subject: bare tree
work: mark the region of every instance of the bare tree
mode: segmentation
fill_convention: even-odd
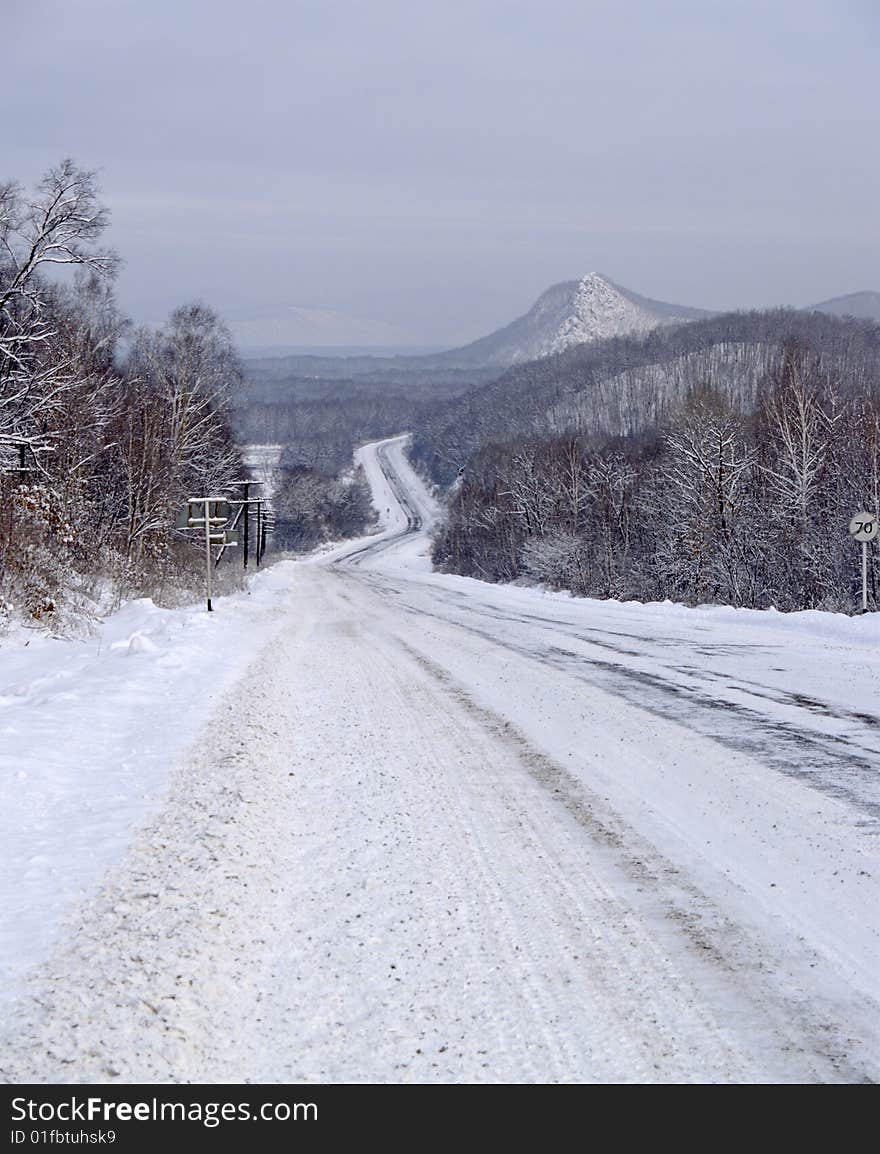
[[[175,506],[194,493],[222,492],[242,472],[241,457],[230,435],[227,408],[230,392],[242,373],[227,329],[212,310],[199,303],[176,309],[165,331],[140,330],[136,335],[129,360],[129,372],[119,451],[126,480],[127,518],[127,552],[141,555],[150,534],[167,534]]]
[[[10,459],[10,450],[24,446],[35,454],[52,447],[44,427],[65,403],[65,394],[77,386],[77,362],[59,344],[51,345],[57,333],[52,303],[53,283],[45,274],[60,266],[83,266],[102,278],[113,274],[117,261],[114,253],[98,246],[109,219],[107,211],[98,201],[95,173],[78,168],[69,158],[50,170],[30,196],[16,182],[0,185],[0,466]]]

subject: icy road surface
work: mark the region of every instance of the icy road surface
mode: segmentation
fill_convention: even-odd
[[[878,623],[815,613],[791,615],[585,601],[433,574],[426,559],[428,530],[437,510],[395,439],[360,450],[385,531],[304,563],[282,563],[272,571],[273,612],[263,589],[248,612],[255,657],[164,785],[162,804],[128,817],[128,839],[115,830],[114,852],[94,846],[106,872],[80,870],[90,897],[64,916],[34,891],[58,926],[47,958],[33,964],[8,1017],[2,1066],[7,1079],[46,1081],[578,1081],[857,1082],[877,1079],[880,969]],[[87,803],[68,798],[67,812],[89,829]]]

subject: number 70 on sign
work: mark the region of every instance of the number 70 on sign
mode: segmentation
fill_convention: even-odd
[[[859,512],[852,517],[849,526],[849,533],[856,541],[867,542],[876,538],[878,534],[878,519],[875,515],[864,512]]]
[[[862,595],[862,611],[866,613],[868,602],[867,561],[867,544],[876,538],[878,533],[878,519],[875,515],[864,512],[858,512],[852,518],[849,525],[849,533],[854,539],[862,544],[861,573]]]

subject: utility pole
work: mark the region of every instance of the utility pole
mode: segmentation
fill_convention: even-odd
[[[210,503],[206,498],[204,505],[205,537],[206,559],[206,568],[207,582],[206,586],[207,596],[207,611],[212,613],[212,573],[211,532]]]
[[[276,522],[276,516],[274,511],[270,505],[263,511],[262,524],[263,522],[262,543],[262,549],[264,554],[266,549],[269,535],[275,532]]]
[[[233,528],[238,524],[239,515],[242,522],[242,531],[243,535],[242,546],[243,569],[247,571],[250,557],[250,519],[251,505],[258,505],[263,498],[250,498],[251,487],[263,485],[262,481],[249,478],[231,482],[230,485],[243,488],[243,496],[235,502],[240,506],[240,512],[236,517],[233,523]]]
[[[228,524],[230,517],[230,506],[226,497],[190,497],[174,524],[177,529],[204,529],[206,572],[206,604],[208,612],[212,612],[212,546],[216,545],[220,547],[220,555],[228,548],[237,545],[237,534],[227,531],[224,527]]]
[[[243,569],[246,571],[248,567],[249,553],[249,498],[250,482],[243,482]]]

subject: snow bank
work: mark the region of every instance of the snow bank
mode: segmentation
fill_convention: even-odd
[[[447,574],[434,574],[434,580],[452,587],[459,586],[473,594],[476,589],[482,591],[482,600],[535,609],[540,605],[542,612],[554,612],[554,603],[560,613],[573,620],[580,616],[594,620],[601,615],[610,620],[641,620],[647,628],[652,620],[669,625],[678,623],[692,630],[716,625],[743,631],[768,630],[781,634],[820,637],[848,645],[865,644],[874,649],[880,641],[880,612],[852,616],[842,613],[814,610],[784,613],[772,608],[764,610],[709,604],[694,607],[669,601],[645,603],[633,600],[626,601],[577,597],[566,591],[555,591],[533,586],[496,585],[473,578]]]
[[[294,574],[293,563],[283,562],[252,577],[248,591],[215,600],[215,613],[207,614],[202,603],[182,609],[161,609],[147,599],[133,601],[106,620],[96,636],[86,641],[67,641],[19,632],[0,649],[0,775],[4,803],[0,811],[0,905],[3,909],[0,924],[0,1004],[14,997],[24,971],[47,956],[65,916],[97,887],[109,867],[122,857],[136,830],[164,798],[171,770],[189,744],[208,735],[206,725],[220,696],[244,671],[257,652],[281,625]]]

